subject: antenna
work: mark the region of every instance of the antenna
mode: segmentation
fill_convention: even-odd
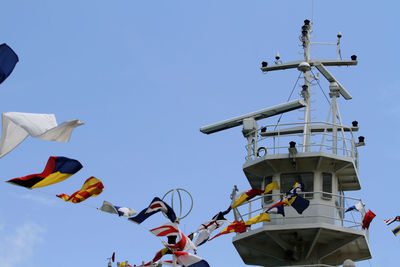
[[[300,99],[289,102],[270,107],[265,109],[250,113],[240,116],[216,123],[206,126],[200,128],[200,131],[205,134],[209,134],[217,132],[235,127],[241,125],[245,119],[252,118],[255,120],[258,120],[270,117],[279,114],[305,107],[307,105],[303,100]]]
[[[353,99],[352,98],[352,97],[347,90],[342,87],[342,86],[329,71],[325,67],[322,63],[315,63],[314,65],[323,76],[330,82],[332,86],[338,86],[340,94],[347,100]],[[335,83],[337,84],[332,84]]]
[[[314,0],[312,0],[312,13],[311,22],[313,25],[314,21]]]

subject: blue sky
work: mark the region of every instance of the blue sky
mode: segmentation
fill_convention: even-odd
[[[278,50],[283,61],[299,59],[298,34],[304,19],[311,18],[311,1],[136,1],[132,0],[106,1],[43,1],[16,0],[4,2],[0,11],[1,41],[9,44],[21,59],[11,76],[1,85],[0,110],[39,113],[55,113],[58,122],[78,118],[86,124],[75,130],[69,143],[56,143],[29,138],[12,152],[0,160],[0,171],[3,181],[41,171],[50,155],[58,155],[77,159],[85,166],[81,171],[64,182],[44,188],[39,193],[3,183],[0,187],[0,267],[6,267],[27,264],[32,267],[63,266],[106,266],[106,259],[116,250],[118,259],[135,263],[150,260],[162,244],[145,229],[120,218],[96,211],[104,200],[142,210],[154,196],[161,196],[170,189],[180,187],[190,191],[195,201],[193,211],[181,224],[184,232],[190,232],[229,204],[229,196],[234,183],[243,191],[249,187],[242,170],[245,154],[245,144],[240,127],[209,136],[199,133],[199,127],[221,120],[285,102],[298,75],[296,69],[278,73],[262,74],[259,69],[261,61],[272,61]],[[400,157],[397,152],[400,111],[398,103],[400,82],[398,74],[398,12],[400,5],[398,1],[314,1],[314,41],[335,42],[337,32],[342,31],[342,56],[347,59],[353,54],[358,55],[358,67],[332,69],[333,73],[353,96],[351,101],[338,100],[346,124],[358,119],[361,133],[366,137],[367,146],[360,148],[360,175],[362,190],[347,194],[362,199],[377,215],[370,228],[370,244],[373,258],[356,266],[396,266],[400,242],[381,220],[397,215],[397,167]],[[214,240],[199,249],[199,254],[213,266],[245,266],[231,243],[231,235]],[[77,205],[66,203],[51,195],[74,192],[91,175],[103,180],[105,189],[102,195]],[[312,56],[335,57],[335,49],[315,48]],[[161,225],[165,220],[160,214],[143,225],[148,228]],[[316,116],[326,117],[329,108],[325,105],[318,108]],[[270,118],[261,123],[275,123],[277,118]]]

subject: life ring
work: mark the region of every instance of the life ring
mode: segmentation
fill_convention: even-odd
[[[267,149],[264,147],[259,147],[257,151],[257,157],[262,157],[266,155],[267,153]],[[261,155],[262,153],[262,151],[264,151],[263,155]]]

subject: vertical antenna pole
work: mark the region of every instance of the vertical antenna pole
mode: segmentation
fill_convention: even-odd
[[[303,90],[302,91],[302,95],[306,103],[304,114],[303,148],[303,152],[310,152],[310,126],[309,124],[311,120],[310,107],[310,90],[309,92],[311,75],[310,68],[304,71],[304,85],[302,86]],[[302,29],[302,37],[301,37],[303,44],[304,54],[304,58],[305,62],[309,63],[310,59],[310,34],[312,25],[310,25],[310,20],[305,20]]]
[[[314,0],[312,0],[312,14],[311,21],[313,25],[314,22]]]
[[[336,154],[337,154],[337,123],[336,119],[337,113],[337,102],[336,95],[333,95],[332,100],[332,120],[333,128],[332,132],[333,136],[333,153]]]
[[[337,154],[337,97],[339,97],[339,88],[337,83],[332,81],[329,87],[330,91],[329,95],[331,98],[332,119],[332,145],[332,149],[334,154]]]

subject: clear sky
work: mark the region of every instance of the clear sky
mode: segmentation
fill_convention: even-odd
[[[199,127],[218,121],[285,102],[298,75],[297,69],[263,75],[259,69],[261,61],[272,61],[278,50],[283,61],[301,59],[298,37],[303,20],[312,18],[311,1],[236,1],[138,1],[134,0],[94,1],[15,0],[2,2],[0,12],[0,43],[5,42],[15,50],[20,60],[11,76],[0,87],[0,112],[12,111],[55,114],[59,123],[77,118],[86,123],[74,131],[70,143],[58,143],[29,138],[13,151],[0,160],[0,173],[3,181],[28,174],[41,172],[50,155],[76,158],[85,166],[81,171],[62,183],[31,191],[5,183],[0,185],[0,267],[25,266],[35,267],[106,266],[106,258],[116,251],[118,260],[128,260],[131,264],[149,260],[162,246],[159,240],[143,228],[118,217],[97,211],[103,200],[141,210],[155,196],[161,196],[170,189],[180,187],[190,191],[195,201],[192,213],[181,222],[182,231],[189,233],[230,203],[229,195],[235,183],[241,191],[250,188],[242,170],[245,154],[245,143],[239,127],[209,136],[199,133]],[[349,197],[360,197],[377,216],[370,226],[370,243],[373,259],[356,264],[361,267],[376,266],[397,266],[400,242],[382,221],[399,214],[398,203],[399,127],[400,111],[398,100],[400,95],[398,35],[400,2],[396,1],[319,1],[314,6],[314,41],[335,42],[337,32],[342,31],[342,54],[345,59],[358,54],[358,67],[331,69],[354,98],[350,101],[339,100],[344,123],[359,120],[361,135],[365,136],[367,145],[360,148],[360,175],[362,190],[348,193]],[[198,255],[204,258],[213,266],[245,266],[231,243],[232,236],[225,235],[199,248]],[[52,195],[75,192],[89,176],[96,176],[104,182],[105,189],[102,194],[81,204],[66,203]],[[325,57],[334,58],[336,52],[333,48],[313,48],[313,58],[324,53]],[[159,214],[144,223],[145,228],[157,227],[167,221]],[[329,108],[325,105],[317,109],[315,116],[326,117]],[[259,123],[275,123],[277,118],[270,118]],[[325,101],[317,91],[316,99]]]

